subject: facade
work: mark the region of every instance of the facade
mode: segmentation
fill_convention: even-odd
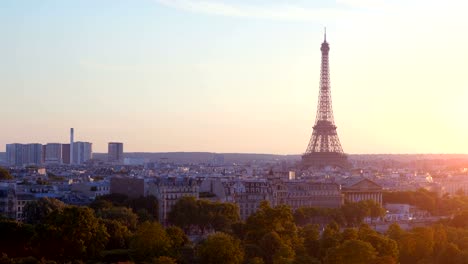
[[[17,194],[16,205],[16,220],[18,221],[22,221],[24,220],[24,216],[23,211],[25,205],[29,202],[36,200],[35,196],[31,194]]]
[[[108,181],[100,181],[96,182],[88,182],[76,183],[71,185],[71,190],[74,192],[78,192],[84,195],[90,199],[94,199],[97,197],[110,194],[110,182]]]
[[[198,199],[199,195],[199,187],[194,179],[186,178],[161,178],[149,183],[148,194],[152,195],[156,197],[158,201],[158,216],[159,222],[163,224],[167,224],[167,219],[170,212],[172,208],[179,199],[183,197],[194,197]]]
[[[7,163],[12,166],[22,166],[23,164],[23,144],[14,143],[12,144],[7,144],[6,147],[6,155]]]
[[[136,178],[120,176],[113,176],[110,181],[110,194],[118,193],[116,194],[122,194],[126,195],[131,198],[137,198],[141,196],[146,196],[145,180],[141,178]]]
[[[0,182],[0,215],[8,218],[15,219],[16,217],[16,185],[12,183]]]
[[[48,164],[61,164],[62,162],[62,144],[58,143],[47,143],[45,146],[45,163]]]
[[[343,198],[341,192],[341,185],[334,183],[315,183],[300,181],[289,181],[285,183],[288,191],[287,196],[284,202],[294,210],[303,207],[312,207],[335,208],[339,208],[343,202]]]
[[[227,194],[233,198],[233,202],[239,206],[241,220],[245,220],[252,214],[256,212],[260,205],[261,201],[267,201],[271,204],[275,204],[273,190],[272,185],[265,179],[250,179],[246,180],[237,180],[226,186],[226,190]]]
[[[123,143],[115,142],[112,142],[108,143],[108,161],[114,163],[122,163],[123,161]]]
[[[38,165],[42,164],[43,158],[43,152],[42,145],[37,143],[25,144],[14,143],[12,144],[7,144],[6,147],[7,162],[9,165],[16,166],[34,165]]]
[[[62,144],[62,160],[63,164],[71,164],[71,149],[71,144]]]
[[[91,159],[92,159],[92,143],[88,142],[79,142],[79,141],[73,143],[73,157],[72,164],[76,164],[79,165]]]
[[[351,178],[344,182],[342,186],[342,192],[344,196],[345,201],[356,202],[368,200],[372,200],[381,205],[382,205],[382,194],[383,188],[376,183],[366,178],[359,177],[355,178]]]

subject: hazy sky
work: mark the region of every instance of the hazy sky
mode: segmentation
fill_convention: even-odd
[[[330,45],[331,83],[335,119],[343,148],[348,153],[468,153],[468,5],[466,1],[396,0],[340,0],[336,1],[290,0],[62,0],[1,0],[0,5],[0,90],[1,106],[0,151],[4,151],[7,142],[68,142],[70,126],[75,128],[76,140],[91,141],[96,152],[106,151],[109,140],[125,142],[125,151],[198,151],[297,154],[305,151],[312,131],[318,96],[320,61],[320,45],[323,39],[323,26],[327,27],[327,38]]]

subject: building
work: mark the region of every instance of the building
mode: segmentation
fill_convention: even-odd
[[[121,176],[113,176],[110,180],[110,193],[113,194],[117,193],[118,194],[123,194],[131,198],[137,198],[146,195],[145,180],[141,178],[137,178]]]
[[[285,183],[288,193],[284,203],[291,207],[292,211],[302,207],[311,207],[334,208],[339,208],[343,202],[343,198],[341,192],[341,185],[334,183],[316,183],[300,181],[287,181]]]
[[[343,182],[342,187],[342,192],[344,196],[345,201],[352,202],[356,202],[368,200],[372,200],[381,205],[382,205],[382,194],[383,188],[376,183],[366,178],[360,177],[350,177]]]
[[[96,181],[98,182],[91,181],[93,182],[88,182],[76,183],[71,185],[71,191],[76,192],[78,192],[93,200],[97,197],[110,194],[110,185],[109,181]]]
[[[23,211],[25,205],[30,202],[36,200],[35,196],[32,194],[24,193],[26,194],[17,194],[16,205],[16,220],[18,221],[22,221],[24,220],[24,216]]]
[[[73,143],[73,157],[72,164],[76,164],[79,165],[91,159],[92,159],[92,143],[88,142],[82,142],[78,141]]]
[[[38,165],[42,164],[43,158],[43,152],[42,145],[37,143],[25,144],[14,143],[12,144],[6,144],[6,150],[7,162],[9,165],[16,166],[34,165]]]
[[[245,179],[243,180],[237,180],[228,185],[226,191],[228,195],[233,197],[234,202],[239,206],[239,210],[240,216],[242,220],[246,220],[250,215],[256,212],[260,205],[261,201],[268,201],[271,205],[275,204],[272,185],[265,179]]]
[[[108,143],[108,161],[114,163],[122,163],[123,161],[123,143],[115,142],[112,142]]]
[[[2,216],[13,219],[16,219],[16,184],[3,182],[0,182],[0,216]]]
[[[6,158],[7,164],[11,165],[12,166],[22,166],[23,164],[23,144],[15,143],[11,144],[7,144],[6,147]]]
[[[62,160],[63,164],[71,164],[71,144],[62,144]]]
[[[62,162],[62,144],[58,143],[47,143],[45,146],[45,163],[48,164],[61,164]]]
[[[72,164],[74,160],[74,155],[73,157],[74,153],[74,128],[70,128],[70,141],[69,146],[70,144],[69,151],[69,164]]]
[[[172,178],[159,178],[154,181],[149,183],[148,190],[148,194],[152,195],[156,197],[158,201],[158,216],[159,222],[163,224],[167,224],[167,219],[170,212],[172,208],[179,199],[183,197],[195,197],[197,200],[199,196],[199,187],[194,179],[188,178]]]

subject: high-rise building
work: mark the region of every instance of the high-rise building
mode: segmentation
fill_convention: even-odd
[[[345,168],[349,166],[346,154],[344,153],[336,131],[337,127],[334,122],[330,85],[329,62],[329,45],[326,39],[326,33],[325,38],[321,46],[322,60],[321,66],[320,81],[319,97],[315,124],[313,127],[313,132],[306,151],[302,157],[302,163],[303,167],[310,167],[321,168],[329,166]]]
[[[15,143],[11,144],[7,144],[6,147],[6,155],[7,163],[12,166],[22,166],[23,164],[23,144]]]
[[[34,143],[30,143],[32,144],[27,144],[23,145],[23,165],[38,165],[42,163],[43,156],[42,149],[42,144]]]
[[[62,144],[62,160],[63,164],[71,164],[71,152],[70,147],[71,149],[71,144]]]
[[[117,142],[111,142],[109,143],[108,144],[108,161],[111,162],[118,163],[122,163],[123,161],[123,143]]]
[[[92,159],[92,143],[88,142],[74,142],[73,145],[73,153],[72,158],[73,156],[72,164],[82,164],[87,161],[91,159]]]
[[[69,158],[70,162],[69,162],[70,164],[73,163],[74,159],[74,128],[70,128],[70,139],[69,154]]]
[[[43,159],[42,154],[43,156],[42,149],[42,145],[37,143],[25,144],[14,143],[12,144],[7,144],[6,146],[7,164],[14,166],[33,165],[37,165],[41,164]]]
[[[52,164],[61,164],[62,162],[62,144],[58,143],[47,143],[45,146],[45,163]]]

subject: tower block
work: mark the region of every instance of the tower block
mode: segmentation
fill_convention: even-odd
[[[337,132],[337,128],[334,122],[331,93],[330,88],[329,59],[329,45],[326,40],[326,32],[324,41],[321,45],[321,51],[322,55],[321,60],[320,86],[319,91],[319,96],[315,123],[313,127],[313,132],[306,151],[302,157],[302,166],[307,168],[311,167],[318,168],[328,167],[326,166],[345,168],[349,167],[347,156],[343,151]]]

